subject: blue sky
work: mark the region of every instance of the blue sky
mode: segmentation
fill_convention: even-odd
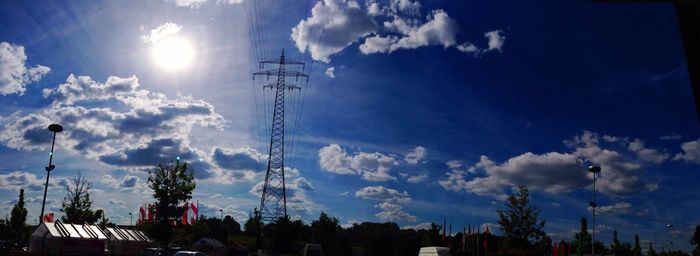
[[[57,214],[64,192],[61,186],[79,171],[93,183],[96,208],[105,208],[112,221],[125,224],[141,204],[152,202],[146,183],[148,167],[178,157],[193,163],[198,181],[194,196],[202,206],[202,214],[217,216],[219,208],[243,222],[252,208],[258,206],[260,183],[264,177],[270,92],[261,90],[267,79],[251,79],[259,59],[277,57],[283,47],[288,57],[306,60],[310,81],[293,81],[303,88],[301,92],[290,92],[288,104],[288,122],[287,153],[290,215],[310,221],[324,210],[347,224],[357,221],[395,221],[403,227],[419,227],[447,216],[457,233],[464,223],[494,225],[504,197],[514,185],[528,185],[533,193],[533,203],[541,207],[547,232],[556,239],[572,239],[580,217],[590,217],[591,178],[584,170],[591,163],[604,167],[598,182],[600,216],[597,220],[600,241],[609,242],[613,228],[619,230],[622,240],[630,241],[635,234],[656,244],[657,250],[673,236],[676,245],[689,250],[688,238],[698,220],[697,171],[700,160],[700,133],[675,14],[671,4],[607,4],[582,1],[545,3],[426,0],[356,1],[257,1],[178,0],[174,1],[40,2],[3,2],[0,11],[0,114],[0,210],[8,214],[20,188],[26,188],[30,220],[38,217],[51,135],[45,126],[58,121],[67,129],[58,136],[48,208]],[[174,42],[187,45],[170,52],[164,45]]]

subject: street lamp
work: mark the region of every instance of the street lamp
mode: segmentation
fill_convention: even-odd
[[[48,126],[48,130],[52,132],[53,132],[53,138],[52,143],[51,150],[49,154],[50,157],[48,166],[44,168],[47,171],[45,187],[42,204],[41,213],[39,217],[39,222],[43,224],[43,220],[46,198],[48,185],[50,173],[55,167],[55,165],[52,165],[52,161],[54,149],[56,134],[57,133],[63,131],[63,127],[61,125],[57,124],[52,124]]]
[[[221,219],[223,222],[223,210],[221,209],[219,210],[221,214]]]
[[[589,203],[592,208],[592,232],[591,236],[592,238],[591,251],[591,255],[595,255],[595,248],[594,250],[595,241],[594,236],[595,238],[595,220],[596,212],[595,210],[597,205],[596,202],[595,191],[596,193],[596,174],[601,172],[601,168],[598,166],[593,165],[588,167],[588,172],[591,172],[593,175],[593,200]]]
[[[133,226],[133,215],[130,211],[128,214],[130,215],[130,226]]]

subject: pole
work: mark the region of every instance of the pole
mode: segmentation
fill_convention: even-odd
[[[595,201],[596,201],[595,195],[596,189],[596,172],[593,172],[593,198],[592,213],[593,211],[592,220],[592,231],[591,238],[592,236],[591,247],[591,255],[595,255],[595,250],[594,246],[595,242],[594,236],[595,238],[595,228],[596,222],[595,224],[596,210],[596,205]]]
[[[133,215],[130,211],[129,216],[130,214],[130,226],[133,226]]]
[[[44,214],[47,191],[50,173],[54,168],[52,164],[53,153],[54,149],[56,134],[56,132],[53,132],[53,136],[51,150],[49,154],[50,155],[49,162],[48,166],[45,168],[47,172],[45,186],[42,203],[41,213],[39,217],[39,222],[43,224],[43,218]]]
[[[222,222],[223,220],[223,211],[224,210],[220,209],[221,217]]]

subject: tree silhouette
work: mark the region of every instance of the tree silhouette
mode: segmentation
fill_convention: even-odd
[[[86,223],[92,224],[102,217],[102,211],[98,211],[96,212],[92,210],[92,201],[90,197],[90,189],[92,189],[92,184],[83,176],[79,173],[77,177],[73,179],[73,184],[66,184],[65,189],[67,193],[63,199],[61,211],[65,213],[61,220],[68,223],[75,223],[79,224]]]
[[[499,222],[504,238],[504,245],[505,249],[525,249],[532,248],[543,241],[545,237],[544,227],[545,221],[538,221],[540,210],[538,207],[529,205],[529,192],[526,186],[519,186],[519,190],[517,194],[510,194],[505,204],[506,210],[497,210],[499,217]]]
[[[633,256],[640,256],[642,255],[642,251],[640,245],[639,237],[636,233],[635,235],[635,242],[633,250]]]
[[[17,203],[13,207],[11,211],[10,226],[11,237],[12,237],[14,241],[20,241],[24,240],[25,232],[26,234],[26,229],[25,225],[27,214],[27,210],[24,205],[25,205],[24,198],[24,189],[20,189],[19,197]]]
[[[149,171],[148,185],[153,191],[153,196],[156,201],[155,205],[156,211],[155,216],[156,220],[154,225],[149,225],[151,228],[149,232],[154,239],[167,245],[172,240],[172,222],[178,219],[183,210],[182,204],[191,199],[191,194],[195,187],[195,183],[192,169],[188,169],[188,163],[182,163],[178,160],[173,164],[160,164],[153,170]]]
[[[255,208],[252,213],[249,213],[249,218],[244,225],[246,235],[251,235],[256,237],[255,248],[253,249],[262,248],[261,234],[262,236],[263,225],[261,216],[261,212],[256,208]]]
[[[650,240],[648,243],[649,247],[648,256],[657,256],[657,254],[655,250],[653,248],[652,243]]]
[[[325,212],[321,212],[318,220],[314,220],[311,224],[312,232],[312,241],[319,243],[323,249],[324,255],[330,255],[334,248],[336,236],[340,227],[338,226],[339,220],[333,217],[329,217]]]
[[[690,241],[691,245],[692,245],[695,247],[692,253],[693,253],[693,256],[700,256],[700,225],[697,225],[695,229],[695,231]]]
[[[578,255],[582,255],[586,253],[590,253],[592,244],[591,235],[588,233],[587,228],[587,220],[584,216],[580,220],[580,231],[579,233],[575,235],[575,244]]]

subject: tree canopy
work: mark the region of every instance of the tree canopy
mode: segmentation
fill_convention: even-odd
[[[102,218],[102,210],[94,211],[92,209],[92,201],[90,197],[90,189],[92,189],[92,184],[85,177],[79,174],[75,179],[74,177],[72,184],[66,184],[65,189],[67,193],[63,199],[61,211],[64,212],[64,216],[62,217],[62,221],[70,223],[75,223],[80,224],[85,223],[94,224],[98,219]]]
[[[10,225],[11,237],[17,241],[22,240],[24,235],[26,232],[25,224],[27,215],[27,210],[24,205],[25,205],[24,198],[24,189],[20,189],[20,191],[17,203],[14,205],[11,211]]]
[[[195,187],[195,182],[192,169],[188,169],[188,163],[181,163],[179,160],[174,163],[166,164],[160,164],[155,168],[149,172],[148,185],[153,191],[153,196],[156,201],[156,213],[155,215],[156,221],[149,232],[155,240],[163,242],[167,244],[172,238],[172,221],[176,220],[184,209],[181,204],[191,199],[192,192]]]
[[[506,210],[497,210],[499,217],[499,223],[504,236],[505,242],[504,246],[508,249],[524,249],[533,248],[545,239],[545,234],[544,229],[545,221],[539,221],[540,208],[530,205],[530,195],[526,186],[519,186],[517,194],[510,194],[507,198],[505,205]]]

